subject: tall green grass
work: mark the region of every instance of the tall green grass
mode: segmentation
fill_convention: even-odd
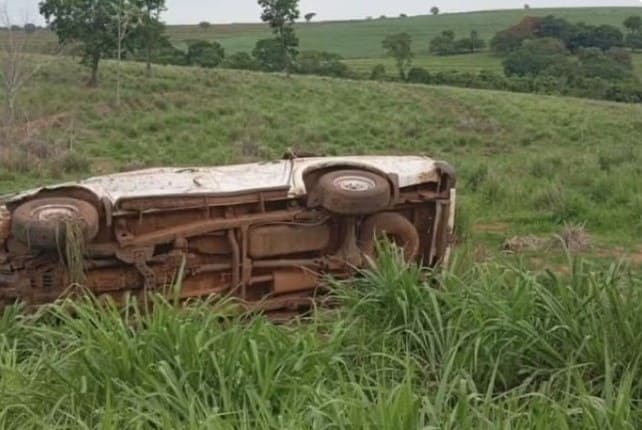
[[[51,306],[27,317],[10,308],[0,320],[0,427],[10,429],[122,429],[184,428],[189,429],[499,429],[636,429],[642,424],[639,402],[642,392],[642,276],[616,264],[604,272],[583,261],[569,262],[569,276],[530,272],[517,265],[492,263],[426,276],[418,268],[404,264],[393,251],[387,251],[375,268],[357,280],[331,284],[342,305],[338,310],[321,310],[305,321],[276,327],[261,316],[233,316],[224,305],[198,304],[177,308],[157,298],[152,309],[133,302],[123,309],[89,300]]]

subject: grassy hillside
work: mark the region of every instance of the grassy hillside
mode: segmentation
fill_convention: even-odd
[[[279,157],[288,147],[337,154],[422,153],[450,161],[461,171],[462,225],[486,225],[477,232],[496,250],[502,240],[514,234],[558,232],[565,222],[582,223],[604,244],[637,248],[642,230],[642,184],[641,169],[642,106],[615,104],[584,100],[437,87],[273,75],[246,72],[157,67],[154,78],[146,80],[142,64],[126,64],[122,107],[114,107],[114,67],[107,62],[101,89],[88,89],[80,82],[87,72],[70,60],[61,59],[37,77],[21,99],[21,106],[32,121],[20,130],[29,138],[21,145],[44,158],[6,157],[0,173],[0,190],[6,191],[30,185],[84,175],[90,172],[108,172],[131,166],[213,164]],[[51,147],[73,149],[73,157],[53,163]],[[61,174],[61,168],[69,172],[81,171],[77,174]]]
[[[416,56],[413,61],[413,66],[422,67],[432,72],[449,71],[478,72],[482,70],[493,71],[503,73],[502,58],[487,52],[475,53],[477,54],[445,56],[425,55]],[[369,76],[374,66],[378,64],[383,64],[386,68],[387,75],[398,76],[394,58],[388,57],[386,58],[371,58],[349,59],[344,62],[355,72],[360,76],[365,77]],[[642,80],[642,53],[632,53],[634,73]]]
[[[488,40],[498,31],[504,29],[517,22],[525,16],[543,16],[551,14],[576,22],[581,21],[592,24],[608,24],[620,26],[626,17],[640,14],[640,8],[604,8],[540,9],[491,11],[423,16],[339,22],[300,24],[296,30],[301,42],[301,48],[305,50],[320,50],[338,53],[346,58],[363,58],[382,57],[384,53],[381,47],[381,42],[385,36],[392,33],[407,32],[412,35],[415,42],[415,51],[421,54],[427,53],[430,39],[445,30],[453,30],[460,36],[469,34],[471,30],[477,30],[482,38]],[[173,26],[168,29],[171,39],[178,43],[192,39],[219,40],[229,52],[244,51],[251,52],[257,40],[270,36],[269,28],[261,24],[238,24],[234,25],[215,25],[206,30],[195,26]]]
[[[422,16],[366,20],[311,23],[297,25],[297,34],[300,38],[302,50],[319,50],[337,53],[346,58],[377,58],[385,56],[380,42],[390,33],[407,32],[413,37],[415,52],[421,56],[427,54],[430,39],[446,30],[454,30],[460,37],[469,34],[471,30],[477,30],[483,39],[488,40],[498,31],[513,25],[525,16],[545,16],[551,14],[576,22],[581,21],[592,24],[609,24],[622,27],[622,23],[628,16],[641,14],[640,8],[608,7],[586,8],[510,10],[446,14],[435,16]],[[170,38],[177,46],[184,48],[188,40],[216,40],[223,44],[228,53],[240,51],[251,52],[257,40],[271,36],[269,28],[262,24],[231,24],[227,25],[213,25],[205,29],[195,25],[183,26],[170,26],[166,29]],[[43,53],[52,49],[55,44],[55,34],[45,31],[41,31],[31,36],[33,49]]]
[[[125,63],[122,105],[115,106],[115,64],[106,61],[98,90],[83,86],[86,70],[70,59],[61,57],[39,72],[20,98],[21,120],[16,126],[0,130],[0,192],[129,168],[156,165],[203,165],[275,158],[288,148],[339,154],[422,153],[450,161],[459,171],[458,251],[452,268],[430,275],[404,263],[391,251],[385,252],[375,269],[343,284],[328,281],[340,306],[333,310],[320,310],[304,321],[277,326],[256,315],[235,316],[225,304],[190,304],[179,308],[156,298],[152,305],[132,303],[125,309],[90,300],[59,304],[25,316],[13,307],[0,314],[0,429],[50,429],[395,429],[493,430],[500,429],[636,429],[642,427],[642,278],[638,267],[642,262],[642,106],[499,92],[220,70],[156,67],[152,78],[146,79],[143,64]],[[584,224],[591,237],[590,262],[565,253],[560,246],[509,257],[498,252],[506,237],[559,233],[566,224]],[[633,263],[628,267],[612,263],[620,256]]]

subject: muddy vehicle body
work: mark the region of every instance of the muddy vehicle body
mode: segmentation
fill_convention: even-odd
[[[418,156],[375,156],[369,157],[290,158],[273,162],[206,168],[158,168],[94,178],[77,183],[48,187],[9,196],[0,201],[0,307],[20,300],[31,306],[52,302],[69,292],[77,282],[97,296],[108,295],[120,301],[126,294],[137,295],[160,291],[179,280],[178,297],[183,300],[221,294],[239,298],[242,303],[265,310],[295,309],[308,303],[318,293],[323,275],[350,277],[374,256],[376,239],[385,236],[400,246],[407,258],[433,268],[446,261],[450,250],[456,198],[454,171],[445,163]],[[74,265],[68,249],[78,249]]]

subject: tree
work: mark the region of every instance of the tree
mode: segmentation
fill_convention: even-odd
[[[395,58],[398,71],[401,79],[406,81],[407,74],[406,72],[412,64],[413,53],[411,47],[412,41],[411,36],[407,33],[400,33],[396,34],[390,35],[383,40],[382,45],[387,52],[388,55]]]
[[[286,59],[282,51],[282,45],[280,41],[274,38],[266,39],[259,40],[256,44],[252,54],[260,70],[271,72],[283,71],[286,67],[285,63]]]
[[[162,12],[166,10],[165,4],[165,0],[137,0],[141,13],[141,19],[132,36],[134,47],[140,47],[144,51],[146,63],[146,73],[147,77],[151,77],[151,67],[154,51],[160,47],[163,43],[163,34],[165,30],[165,26],[160,19]]]
[[[211,27],[211,23],[207,21],[201,21],[200,23],[199,21],[198,27],[202,29],[207,29]]]
[[[479,33],[475,30],[472,30],[470,34],[470,52],[473,53],[477,51],[485,48],[485,42],[479,37]]]
[[[315,12],[305,13],[304,17],[307,23],[310,23],[317,15]]]
[[[261,17],[262,21],[269,24],[280,47],[280,53],[285,72],[289,75],[298,51],[299,41],[295,33],[294,27],[295,21],[299,18],[300,14],[298,7],[298,0],[258,0],[258,3],[262,9],[262,13]]]
[[[0,5],[0,27],[5,27],[0,32],[0,79],[2,86],[6,112],[5,120],[10,126],[16,119],[17,100],[20,92],[33,76],[44,67],[47,61],[42,59],[46,57],[34,57],[28,53],[27,45],[31,37],[29,32],[23,33],[23,27],[12,24],[8,10],[8,4]]]
[[[437,15],[441,12],[440,11],[439,7],[435,6],[433,6],[430,10],[431,14],[433,15]]]
[[[607,80],[616,81],[632,77],[632,61],[629,52],[621,48],[613,48],[606,52],[598,48],[581,48],[578,52],[579,73],[583,76],[589,78],[601,78]]]
[[[591,26],[593,25],[580,24],[578,27],[578,31],[575,35],[569,42],[567,45],[573,52],[582,47],[596,47],[605,51],[613,47],[619,47],[624,46],[624,36],[622,32],[619,28],[609,25]]]
[[[438,36],[434,38],[430,41],[430,52],[437,55],[451,55],[455,53],[455,33],[451,30],[445,30]]]
[[[537,37],[536,32],[543,18],[537,17],[525,17],[518,23],[510,27],[495,34],[495,36],[491,39],[490,44],[491,49],[496,53],[501,55],[505,55],[519,48],[524,40]]]
[[[642,32],[642,17],[640,16],[630,16],[625,20],[623,24],[626,29],[631,33],[638,33]]]
[[[537,39],[527,40],[522,43],[521,47],[508,55],[503,62],[504,69],[506,76],[536,76],[540,74],[549,67],[567,62],[568,51],[560,40],[552,38],[541,38]]]
[[[218,66],[223,62],[225,55],[224,48],[217,42],[195,41],[189,44],[187,56],[188,62],[189,64],[207,68],[213,68]]]
[[[82,55],[82,63],[90,68],[91,74],[89,85],[96,86],[98,82],[98,73],[99,63],[102,58],[113,55],[117,50],[119,36],[117,26],[114,21],[114,11],[119,9],[116,0],[42,0],[39,5],[40,11],[58,37],[60,44],[74,42],[78,44]]]
[[[31,23],[26,23],[23,28],[25,32],[25,33],[30,34],[34,33],[37,31],[37,27],[35,24]]]
[[[634,50],[642,50],[642,32],[638,33],[631,33],[627,35],[626,40],[626,46]]]
[[[524,6],[523,6],[525,10],[526,10],[530,9],[530,5],[528,4],[524,4]]]

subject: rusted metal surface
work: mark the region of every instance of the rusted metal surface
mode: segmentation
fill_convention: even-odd
[[[24,205],[37,209],[40,201],[50,205],[59,199],[69,205],[92,206],[99,217],[97,231],[86,244],[79,244],[85,287],[99,296],[105,294],[120,300],[127,294],[138,296],[151,292],[166,292],[168,285],[179,285],[179,290],[172,293],[181,300],[220,295],[236,297],[250,309],[297,311],[323,295],[322,280],[325,275],[347,278],[369,263],[375,237],[388,234],[403,249],[407,257],[430,266],[442,263],[448,259],[454,224],[455,193],[453,172],[445,164],[422,157],[337,157],[333,158],[295,158],[271,163],[192,169],[154,169],[90,179],[84,182],[30,191],[5,199],[8,209],[0,205],[0,306],[21,300],[36,306],[74,292],[68,288],[74,272],[65,252],[32,245],[11,233],[17,222],[28,224],[28,220],[16,220],[13,213],[25,213]],[[355,202],[336,204],[337,195]],[[59,220],[54,216],[50,222],[54,228]],[[316,188],[325,176],[324,187]],[[333,181],[346,176],[348,181]],[[381,189],[390,195],[382,197]]]

